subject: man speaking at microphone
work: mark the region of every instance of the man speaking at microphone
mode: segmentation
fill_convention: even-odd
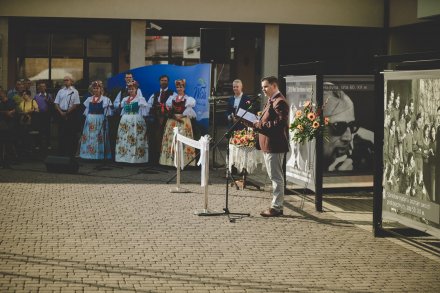
[[[262,91],[268,99],[266,104],[262,112],[259,120],[253,123],[254,128],[259,132],[259,142],[269,178],[272,182],[272,193],[273,197],[270,208],[259,214],[264,217],[275,217],[283,215],[284,187],[283,161],[285,155],[288,151],[289,146],[288,139],[288,129],[289,107],[285,97],[280,92],[278,86],[278,79],[273,76],[263,78],[261,82]]]
[[[76,131],[78,127],[79,120],[77,122],[75,110],[79,107],[80,101],[78,91],[73,86],[73,80],[71,76],[65,76],[63,80],[65,85],[57,93],[54,103],[59,117],[58,140],[58,151],[59,155],[73,157],[76,150],[78,141],[76,137]]]

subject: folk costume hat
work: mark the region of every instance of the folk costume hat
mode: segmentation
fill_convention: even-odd
[[[132,87],[139,88],[139,85],[137,81],[133,80],[134,81],[131,81],[127,83],[127,87]]]
[[[177,79],[179,80],[175,80],[175,84],[176,88],[177,86],[181,86],[185,88],[186,84],[186,80],[184,79]]]

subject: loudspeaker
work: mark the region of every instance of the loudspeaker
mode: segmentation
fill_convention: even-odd
[[[222,64],[229,63],[230,59],[231,50],[230,31],[229,29],[207,28],[200,28],[200,42],[201,46],[200,53],[200,63],[211,63]]]
[[[77,173],[79,168],[79,164],[78,163],[74,158],[61,156],[47,156],[44,162],[46,166],[46,168],[48,172],[57,173],[71,173],[69,174]]]

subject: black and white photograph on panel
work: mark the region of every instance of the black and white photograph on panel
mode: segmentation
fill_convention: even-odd
[[[426,71],[411,71],[385,72],[384,111],[384,138],[383,157],[384,161],[383,180],[383,207],[384,215],[400,218],[404,224],[410,224],[440,228],[439,206],[440,201],[440,148],[437,144],[440,138],[440,70],[430,70]]]
[[[308,189],[315,191],[315,160],[316,156],[315,147],[315,141],[300,143],[295,143],[291,138],[292,133],[289,131],[290,141],[290,152],[287,153],[286,174],[287,181],[295,184],[301,186],[301,188]],[[310,102],[316,105],[316,75],[311,76],[286,76],[286,97],[290,106],[289,117],[289,126],[293,121],[297,110],[303,109],[306,102]]]
[[[374,162],[374,119],[374,81],[373,76],[331,76],[327,75],[323,77],[324,83],[323,88],[324,92],[323,99],[323,116],[328,118],[328,123],[326,131],[324,134],[323,159],[323,168],[324,176],[346,176],[369,175],[373,174]]]

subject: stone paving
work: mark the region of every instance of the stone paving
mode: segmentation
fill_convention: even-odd
[[[303,209],[300,208],[303,198],[298,196],[287,196],[283,217],[266,219],[259,216],[259,212],[268,207],[271,197],[267,185],[265,191],[229,189],[229,208],[231,212],[251,213],[251,217],[223,216],[202,217],[194,215],[194,211],[203,209],[203,190],[200,186],[200,170],[183,171],[182,181],[191,193],[170,193],[169,189],[176,185],[165,183],[175,172],[171,169],[156,172],[134,166],[96,170],[96,164],[83,162],[77,175],[47,173],[42,163],[22,164],[0,171],[0,292],[280,292],[440,292],[440,257],[403,245],[398,239],[374,238],[371,232],[371,213],[351,213],[352,218],[338,218],[338,212],[325,202],[323,213],[315,212],[311,196],[306,199]],[[208,209],[221,211],[225,203],[225,183],[221,170],[211,173]]]

